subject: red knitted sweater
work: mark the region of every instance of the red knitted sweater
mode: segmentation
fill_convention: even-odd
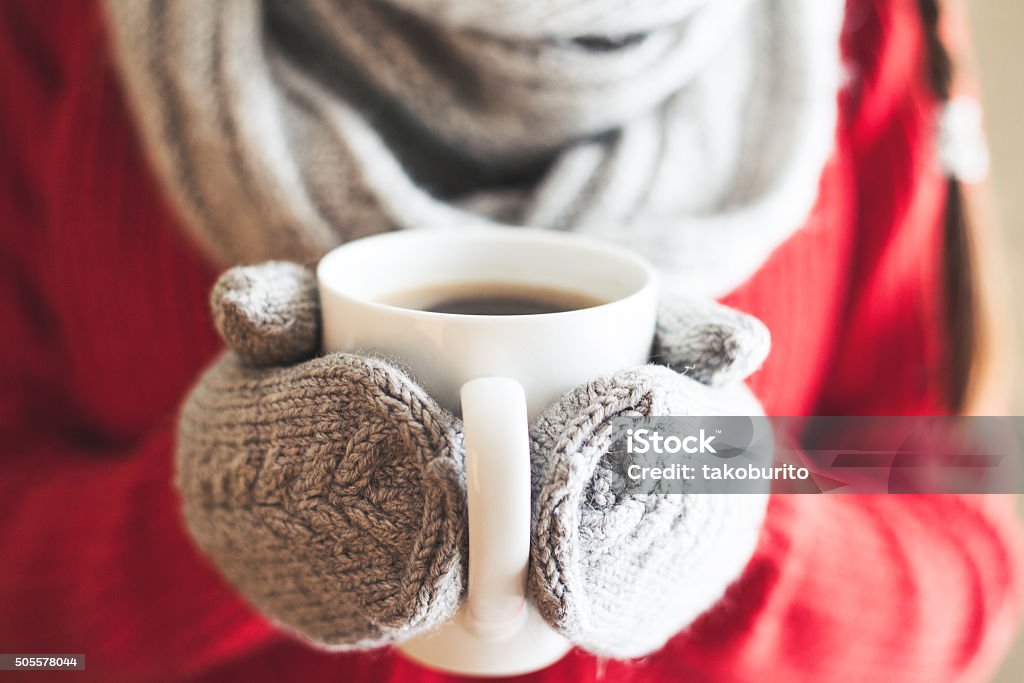
[[[8,2],[0,5],[0,544],[0,652],[87,653],[89,680],[441,681],[388,651],[343,655],[320,652],[283,634],[243,603],[188,541],[171,480],[175,411],[200,371],[220,350],[205,304],[216,271],[187,239],[144,160],[115,74],[99,8],[91,1]],[[721,602],[660,652],[636,663],[602,662],[580,652],[528,680],[842,681],[860,680],[937,681],[983,679],[990,674],[1013,629],[1020,599],[1017,527],[1011,501],[997,496],[774,496],[757,550],[745,573]],[[941,414],[947,332],[943,317],[940,227],[945,185],[933,162],[932,123],[936,103],[926,88],[921,26],[914,0],[850,0],[844,40],[849,72],[835,154],[823,179],[820,201],[810,221],[727,303],[759,316],[773,330],[773,354],[751,383],[770,414]]]

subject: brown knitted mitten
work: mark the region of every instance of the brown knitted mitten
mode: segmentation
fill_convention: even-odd
[[[274,263],[228,271],[215,288],[212,303],[215,321],[230,350],[203,375],[185,403],[179,422],[177,463],[186,523],[197,544],[247,600],[282,626],[319,645],[339,649],[368,648],[401,641],[440,624],[454,613],[465,587],[466,529],[465,490],[461,422],[431,399],[401,371],[383,361],[351,354],[314,355],[318,345],[318,314],[313,275],[293,264]]]
[[[741,381],[764,360],[770,344],[767,329],[756,319],[710,301],[669,301],[660,312],[654,358],[671,366],[652,365],[623,371],[581,385],[548,408],[532,427],[533,534],[528,584],[529,596],[545,619],[581,648],[605,656],[622,658],[643,656],[656,650],[722,597],[729,584],[743,571],[756,543],[768,496],[759,494],[686,494],[630,495],[615,492],[608,455],[613,443],[612,420],[618,417],[760,415],[763,408]]]

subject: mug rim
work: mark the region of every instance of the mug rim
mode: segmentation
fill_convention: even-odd
[[[328,251],[317,264],[316,275],[319,288],[328,290],[333,295],[383,313],[398,314],[419,319],[439,320],[488,321],[492,323],[511,324],[600,312],[612,307],[621,306],[646,295],[657,284],[658,272],[649,261],[627,247],[591,237],[534,228],[480,228],[465,230],[450,228],[433,229],[403,229],[372,235],[347,242]],[[429,240],[437,238],[460,241],[492,243],[498,249],[501,242],[538,245],[551,244],[587,252],[617,261],[641,274],[641,283],[626,294],[593,306],[553,312],[502,315],[435,312],[385,303],[352,292],[338,283],[337,268],[338,262],[358,255],[359,250],[370,251],[390,242],[401,243],[418,240]]]

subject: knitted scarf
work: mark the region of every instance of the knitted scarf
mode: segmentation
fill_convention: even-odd
[[[148,152],[194,236],[221,265],[277,258],[310,263],[344,240],[386,230],[530,226],[588,234],[626,245],[651,258],[672,285],[693,294],[720,296],[743,282],[804,222],[816,198],[819,177],[832,148],[840,77],[839,39],[843,0],[426,0],[108,0],[108,15],[122,77]]]

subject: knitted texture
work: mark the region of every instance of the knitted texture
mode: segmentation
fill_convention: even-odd
[[[320,330],[319,297],[315,278],[311,272],[297,264],[286,262],[271,262],[258,266],[233,268],[220,277],[211,294],[211,305],[215,326],[222,337],[245,362],[254,365],[283,365],[310,358],[319,346]]]
[[[265,366],[314,354],[319,306],[311,273],[295,264],[273,262],[226,271],[210,297],[218,328],[233,350],[205,374],[186,402],[179,425],[179,477],[189,529],[199,545],[243,595],[273,619],[314,642],[337,648],[366,648],[400,641],[436,626],[453,613],[463,591],[467,536],[461,424],[397,369],[380,359],[336,353],[285,368]],[[760,414],[760,405],[741,382],[768,353],[768,333],[756,319],[713,302],[678,298],[665,301],[654,347],[668,363],[691,374],[656,365],[626,371],[579,386],[545,411],[531,429],[533,517],[529,595],[545,618],[578,645],[604,655],[631,658],[654,650],[717,600],[751,554],[766,502],[760,496],[617,496],[609,490],[610,419],[620,416]]]
[[[272,263],[227,271],[215,286],[211,299],[216,323],[231,349],[206,372],[188,398],[179,419],[177,467],[187,526],[196,542],[244,597],[282,626],[320,645],[340,649],[360,649],[396,642],[435,627],[454,613],[464,588],[467,547],[464,468],[461,422],[433,401],[403,373],[381,360],[337,353],[281,368],[266,365],[310,356],[316,348],[319,309],[311,274],[294,264]]]
[[[723,386],[740,382],[761,366],[770,351],[770,332],[759,319],[713,301],[673,296],[663,300],[659,307],[656,336],[651,359],[666,364],[673,369],[709,386]]]
[[[187,401],[179,422],[178,481],[185,504],[185,519],[192,536],[239,592],[277,623],[317,643],[342,649],[371,647],[395,642],[435,627],[453,614],[464,588],[466,547],[465,487],[460,424],[403,375],[382,362],[349,355],[330,355],[284,369],[246,368],[230,353],[206,373]]]
[[[86,681],[301,681],[305,683],[458,683],[387,651],[339,657],[285,637],[236,597],[186,543],[178,498],[167,484],[173,466],[166,414],[220,347],[200,305],[213,284],[201,255],[182,244],[179,221],[141,160],[94,3],[8,0],[0,22],[1,152],[18,181],[0,183],[0,328],[5,332],[0,364],[0,429],[6,436],[0,464],[0,605],[0,640],[10,651],[39,652],[43,646],[90,653]],[[656,655],[632,663],[603,660],[578,652],[545,671],[518,680],[547,683],[816,681],[959,681],[988,679],[1011,637],[1021,602],[1019,532],[1012,501],[979,496],[837,496],[774,496],[752,565],[718,605]],[[941,414],[947,408],[942,387],[950,336],[938,307],[943,291],[941,215],[945,194],[930,151],[936,103],[922,75],[919,18],[905,2],[850,0],[845,39],[853,97],[846,97],[836,162],[824,176],[823,206],[767,267],[729,299],[741,308],[758,312],[777,338],[769,364],[752,378],[752,387],[774,414]],[[483,11],[516,0],[460,4]],[[627,21],[632,12],[616,12],[613,20]]]
[[[124,85],[151,158],[197,240],[223,266],[279,258],[310,262],[341,241],[390,229],[512,225],[582,232],[631,246],[663,269],[666,284],[691,294],[719,296],[746,280],[806,218],[817,196],[820,174],[833,146],[840,79],[839,41],[843,0],[640,0],[472,3],[461,0],[233,0],[107,1],[107,14]]]
[[[768,494],[697,494],[623,495],[611,489],[612,475],[606,457],[612,445],[612,418],[676,415],[762,415],[760,404],[743,384],[714,389],[661,366],[650,366],[598,379],[578,388],[550,407],[532,427],[533,531],[528,583],[529,596],[543,617],[574,643],[594,653],[619,659],[651,654],[720,599],[729,585],[739,576],[754,550],[767,502]]]

